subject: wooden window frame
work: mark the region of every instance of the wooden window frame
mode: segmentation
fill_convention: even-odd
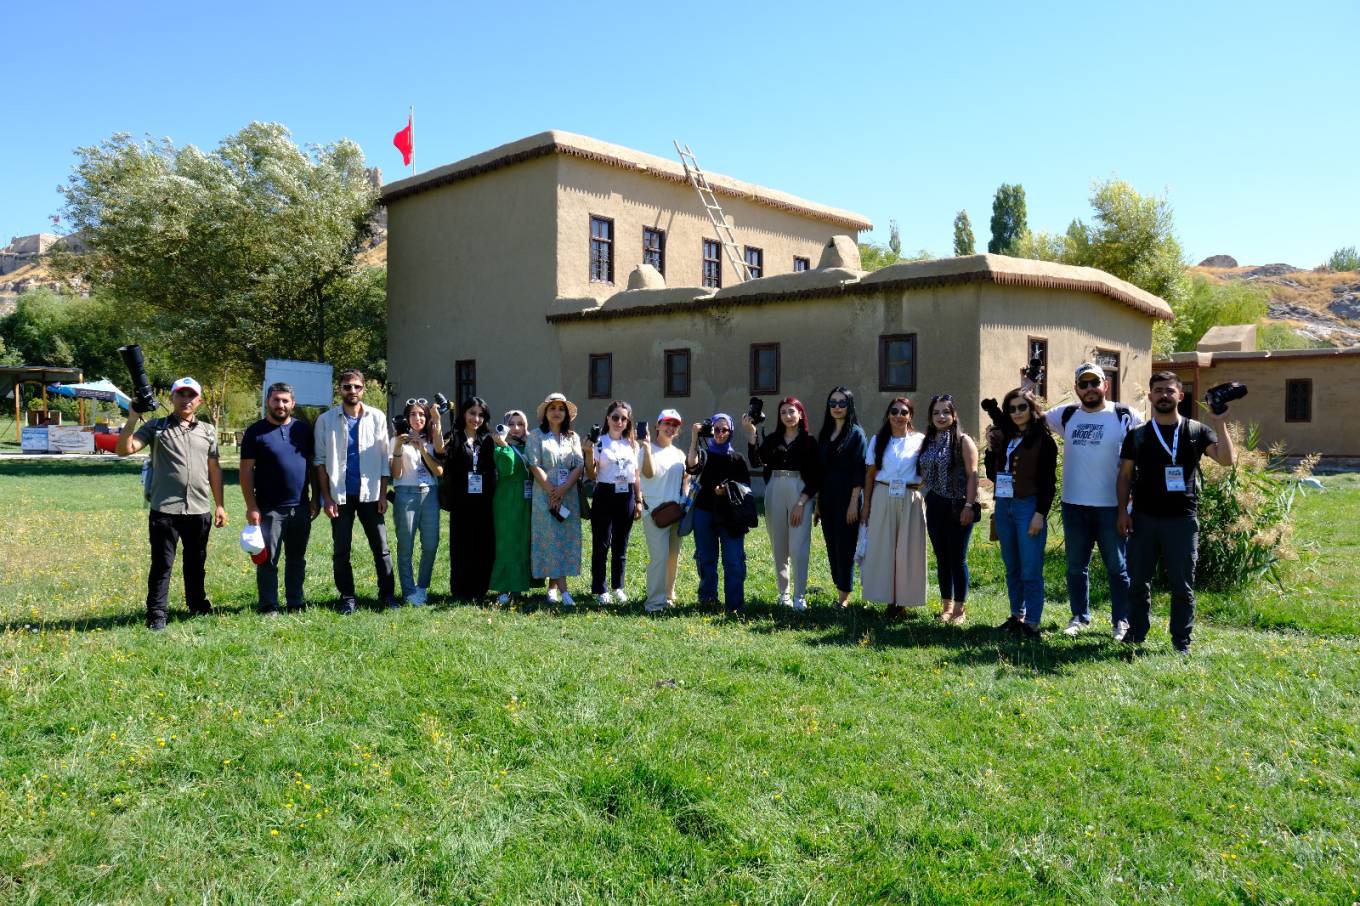
[[[644,226],[642,230],[642,257],[643,263],[653,263],[647,259],[654,250],[656,254],[657,262],[653,265],[661,275],[665,276],[666,240],[666,231],[658,228]],[[648,233],[657,235],[660,243],[655,250],[647,245]]]
[[[781,382],[781,358],[780,342],[754,343],[749,346],[749,392],[751,396],[773,396],[779,394]],[[774,382],[772,387],[763,387],[758,384],[758,363],[759,353],[768,350],[772,350],[774,355]]]
[[[880,335],[878,347],[878,383],[880,392],[912,392],[916,390],[918,374],[918,344],[917,333],[908,333]],[[888,352],[889,344],[899,341],[909,341],[911,346],[911,371],[909,381],[905,384],[891,384],[888,379]]]
[[[593,283],[601,283],[611,285],[615,283],[615,261],[614,248],[615,228],[614,219],[590,214],[590,229],[588,265],[589,281]],[[596,277],[596,265],[597,261],[596,246],[597,242],[602,244],[606,251],[606,259],[607,278]],[[608,230],[608,237],[603,239],[595,237],[595,223],[607,224]]]
[[[811,263],[810,258],[802,256],[793,256],[793,273],[799,273],[811,270]]]
[[[706,238],[701,240],[701,257],[702,261],[701,278],[701,286],[705,288],[722,289],[722,265],[723,249],[721,241]],[[710,283],[709,268],[712,263],[714,276],[713,281]],[[708,254],[710,247],[715,250],[714,257],[710,258]]]
[[[612,399],[612,353],[601,353],[599,354],[589,354],[587,376],[587,397],[593,399]],[[595,368],[597,362],[603,362],[606,370],[606,385],[601,393],[595,392]]]
[[[455,406],[461,406],[465,400],[477,395],[476,390],[477,381],[476,372],[476,359],[467,359],[455,361],[455,379],[454,383],[455,397]],[[470,373],[470,380],[464,381],[462,372],[466,366]],[[470,385],[470,391],[464,395],[462,391],[465,383]]]
[[[747,246],[743,246],[743,260],[746,266],[748,278],[753,279],[758,279],[764,276],[764,266],[763,249],[759,247]],[[752,262],[753,253],[756,260]]]
[[[1041,357],[1043,366],[1042,377],[1038,384],[1039,396],[1044,399],[1048,397],[1049,357],[1049,342],[1046,337],[1034,336],[1027,336],[1025,363],[1026,367],[1033,356],[1036,344],[1042,344],[1042,353]]]
[[[1122,369],[1122,357],[1120,351],[1095,347],[1093,358],[1105,373],[1108,389],[1106,397],[1110,402],[1121,402],[1120,376]],[[1115,363],[1113,368],[1106,365],[1100,360],[1103,355],[1113,357]]]
[[[1313,397],[1313,380],[1307,378],[1285,379],[1285,422],[1292,424],[1306,424],[1312,422]],[[1292,388],[1296,386],[1303,386],[1307,388],[1306,405],[1306,410],[1303,416],[1291,415]]]
[[[664,349],[663,356],[663,396],[667,398],[687,398],[691,396],[692,378],[692,350],[688,348]],[[683,358],[684,365],[683,388],[673,385],[671,363],[673,357],[678,359]]]

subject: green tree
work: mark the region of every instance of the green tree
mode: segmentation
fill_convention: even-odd
[[[1021,235],[1027,231],[1027,219],[1025,195],[1022,184],[1003,184],[997,190],[994,198],[991,222],[991,239],[988,244],[988,252],[995,254],[1010,254]]]
[[[1338,248],[1328,260],[1326,267],[1331,270],[1339,272],[1360,271],[1360,255],[1355,246]]]
[[[68,221],[84,235],[86,253],[58,255],[56,263],[140,312],[180,367],[198,369],[225,389],[232,370],[260,374],[265,357],[328,359],[332,325],[352,317],[326,304],[355,297],[340,288],[355,277],[354,258],[367,234],[376,193],[367,179],[359,147],[348,140],[303,152],[280,124],[253,123],[206,153],[191,145],[176,149],[169,141],[138,143],[122,133],[96,146],[79,148],[69,182],[62,188]]]
[[[888,248],[894,255],[900,257],[902,246],[899,226],[896,220],[892,219],[890,222]]]
[[[1183,298],[1174,308],[1176,317],[1172,324],[1172,351],[1192,351],[1210,327],[1221,325],[1253,324],[1265,316],[1268,307],[1269,295],[1262,287],[1238,282],[1218,283],[1200,274],[1195,274],[1189,278],[1188,290]]]
[[[960,210],[956,216],[954,223],[954,237],[953,250],[955,256],[967,256],[975,254],[975,240],[967,210]]]

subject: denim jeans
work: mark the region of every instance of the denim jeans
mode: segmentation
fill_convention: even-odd
[[[1191,642],[1195,613],[1194,576],[1197,560],[1198,520],[1196,515],[1161,517],[1135,513],[1133,517],[1133,532],[1129,544],[1129,562],[1131,582],[1130,633],[1133,641],[1144,641],[1149,628],[1152,578],[1159,558],[1165,569],[1171,600],[1169,630],[1174,647],[1187,648]]]
[[[278,566],[281,555],[285,560],[284,582],[286,603],[289,609],[300,609],[304,606],[303,596],[306,567],[305,557],[310,535],[311,521],[308,504],[303,504],[262,512],[261,525],[269,558],[256,566],[257,600],[262,611],[272,611],[278,608]]]
[[[439,541],[441,513],[438,503],[437,486],[398,485],[395,489],[394,515],[397,538],[397,568],[403,598],[411,601],[416,588],[429,589]],[[414,575],[412,565],[415,537],[419,534],[421,548],[418,579]]]
[[[1073,617],[1087,623],[1091,620],[1089,601],[1089,564],[1093,548],[1098,545],[1109,578],[1112,626],[1128,620],[1129,579],[1126,556],[1126,543],[1116,530],[1117,507],[1096,507],[1062,503],[1062,517],[1067,563],[1067,580],[1070,608]]]
[[[695,559],[699,575],[698,597],[701,602],[718,600],[718,560],[721,553],[723,573],[724,604],[729,611],[741,609],[744,605],[744,582],[746,571],[746,559],[743,536],[734,536],[718,524],[713,512],[695,507],[694,514]]]
[[[1037,510],[1037,498],[1033,496],[1017,498],[995,498],[994,520],[1005,570],[1011,615],[1037,628],[1041,620],[1045,597],[1043,575],[1044,553],[1047,535],[1047,522],[1037,536],[1029,536],[1029,526]]]

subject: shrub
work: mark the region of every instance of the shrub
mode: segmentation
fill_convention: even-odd
[[[1236,465],[1228,469],[1206,459],[1204,463],[1204,481],[1199,503],[1200,531],[1196,587],[1221,591],[1238,589],[1265,575],[1282,587],[1279,562],[1298,558],[1292,542],[1293,504],[1302,479],[1310,475],[1318,456],[1308,455],[1290,471],[1282,471],[1283,448],[1278,446],[1266,451],[1259,450],[1259,428],[1251,424],[1244,437],[1240,425],[1229,424],[1238,454]]]
[[[1326,266],[1333,271],[1360,271],[1360,254],[1355,246],[1338,248],[1329,259]]]

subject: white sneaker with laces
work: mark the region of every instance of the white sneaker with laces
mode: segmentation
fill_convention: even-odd
[[[781,593],[778,598],[778,602],[781,606],[792,607],[793,605],[791,596],[787,593]]]
[[[1075,637],[1088,628],[1088,624],[1080,619],[1073,617],[1062,631],[1065,636],[1071,637]]]
[[[618,588],[613,591],[613,597],[615,602],[619,604],[625,604],[630,600],[623,588]]]
[[[1113,639],[1119,642],[1123,642],[1127,636],[1129,629],[1129,625],[1128,621],[1120,621],[1113,627]]]
[[[608,606],[614,604],[614,597],[608,592],[598,595],[597,600],[601,606]]]
[[[574,607],[574,601],[572,597],[569,593],[563,593],[561,597],[561,604],[565,607]]]
[[[809,608],[804,597],[801,596],[794,599],[791,606],[796,611],[805,611]]]

